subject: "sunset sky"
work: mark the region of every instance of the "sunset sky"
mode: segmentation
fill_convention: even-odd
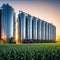
[[[15,10],[16,14],[18,14],[19,10],[21,10],[33,16],[35,16],[41,19],[51,23],[56,26],[56,36],[60,36],[60,0],[0,0],[0,7],[1,7],[3,3],[9,3]]]

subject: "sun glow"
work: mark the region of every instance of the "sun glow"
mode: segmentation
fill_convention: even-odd
[[[17,21],[16,24],[16,30],[15,28],[16,32],[16,41],[18,38],[18,34],[17,25]]]
[[[16,21],[16,30],[15,28],[16,32],[16,36],[15,41],[16,39],[16,44],[20,44],[21,42],[21,37],[19,25],[18,18]]]
[[[4,43],[7,43],[7,37],[5,33],[4,34],[4,29],[2,29],[2,37],[1,38],[3,39]]]
[[[57,36],[56,39],[58,41],[60,41],[60,36]]]

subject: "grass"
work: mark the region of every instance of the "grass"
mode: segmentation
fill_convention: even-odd
[[[33,43],[35,44],[31,43],[33,44],[16,44],[18,45],[12,44],[6,44],[4,45],[5,44],[0,45],[0,60],[60,60],[60,44],[54,43]]]

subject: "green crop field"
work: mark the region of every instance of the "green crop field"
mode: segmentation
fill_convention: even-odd
[[[0,45],[0,60],[60,60],[60,44],[52,43],[35,43],[33,44],[17,44],[19,45],[11,44],[4,44],[6,45],[2,44],[4,45]]]

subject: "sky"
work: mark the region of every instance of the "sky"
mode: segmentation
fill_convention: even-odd
[[[50,23],[51,23],[56,26],[56,36],[60,36],[60,26],[59,28],[60,24],[60,0],[0,0],[0,6],[1,8],[2,4],[7,3],[12,6],[15,10],[16,14],[20,13],[19,12],[19,10],[23,11],[33,16],[35,16],[41,19]]]

